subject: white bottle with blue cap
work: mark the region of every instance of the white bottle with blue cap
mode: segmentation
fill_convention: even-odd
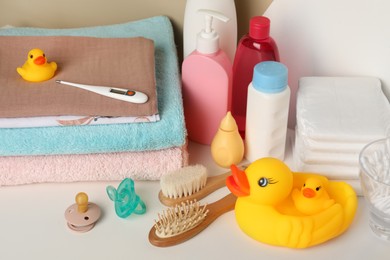
[[[253,79],[248,88],[247,111],[245,149],[245,155],[246,159],[252,162],[263,157],[272,157],[284,160],[287,131],[287,127],[290,97],[290,89],[288,85],[288,71],[286,66],[279,62],[271,61],[266,61],[257,64],[254,68]]]

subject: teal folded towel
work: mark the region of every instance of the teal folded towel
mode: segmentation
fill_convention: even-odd
[[[161,118],[159,122],[151,123],[79,126],[7,129],[0,129],[0,156],[36,155],[69,154],[103,153],[110,152],[135,151],[146,151],[163,149],[173,147],[182,147],[186,141],[186,133],[183,110],[180,76],[178,67],[177,52],[174,40],[172,26],[170,20],[164,16],[157,16],[141,20],[122,24],[93,27],[65,29],[19,28],[0,29],[0,35],[7,36],[86,36],[107,38],[130,37],[141,36],[153,40],[155,45],[155,55],[158,108]]]

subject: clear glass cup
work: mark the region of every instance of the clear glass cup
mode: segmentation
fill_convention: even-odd
[[[382,238],[390,241],[390,137],[372,142],[365,146],[360,153],[359,157],[360,171],[360,180],[364,196],[369,208],[369,225],[375,234]]]

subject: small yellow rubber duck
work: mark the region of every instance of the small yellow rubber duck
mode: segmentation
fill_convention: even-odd
[[[335,203],[334,199],[330,199],[325,187],[321,180],[321,179],[315,177],[311,177],[306,180],[301,189],[294,188],[292,194],[292,198],[294,202],[295,207],[301,212],[307,215],[310,215],[318,213],[330,207]]]
[[[53,62],[48,63],[44,52],[40,49],[35,48],[29,51],[28,55],[27,60],[22,67],[18,67],[17,70],[18,73],[24,80],[32,82],[40,82],[48,80],[52,78],[57,68],[57,63]]]
[[[342,234],[351,224],[357,210],[357,197],[352,187],[346,183],[329,181],[326,177],[315,174],[293,172],[280,160],[273,158],[262,158],[251,163],[245,171],[238,169],[234,164],[231,168],[233,174],[227,178],[226,183],[230,191],[238,197],[235,206],[236,221],[241,229],[248,235],[258,241],[272,245],[294,248],[305,248],[320,244]],[[315,214],[307,215],[300,212],[294,205],[291,194],[294,188],[301,188],[305,181],[311,177],[319,178],[328,189],[330,198],[334,199],[335,203],[327,208]]]

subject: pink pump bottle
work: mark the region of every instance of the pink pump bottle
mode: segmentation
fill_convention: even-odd
[[[267,17],[261,16],[256,16],[251,18],[250,23],[249,33],[243,36],[239,42],[235,56],[233,66],[233,82],[231,96],[231,112],[237,123],[240,134],[245,139],[246,114],[247,100],[248,86],[252,80],[253,76],[253,70],[255,65],[263,61],[279,61],[279,54],[277,46],[274,40],[269,36],[270,28],[270,21]]]
[[[185,58],[182,65],[182,80],[183,94],[184,112],[189,139],[198,143],[210,145],[219,128],[220,122],[225,116],[228,110],[229,92],[231,88],[232,78],[232,64],[226,53],[220,49],[219,42],[219,37],[216,31],[212,27],[212,19],[216,18],[227,23],[229,19],[220,13],[209,10],[199,10],[199,12],[205,15],[206,24],[205,29],[198,34],[196,50]]]

